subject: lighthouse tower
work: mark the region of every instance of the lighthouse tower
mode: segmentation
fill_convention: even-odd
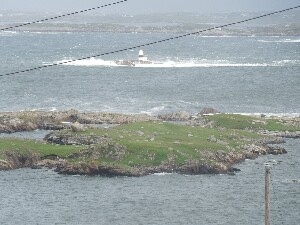
[[[143,62],[148,61],[147,57],[144,56],[143,50],[140,50],[139,53],[139,61]]]

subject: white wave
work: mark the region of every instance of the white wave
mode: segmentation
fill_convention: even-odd
[[[42,107],[40,108],[36,108],[21,110],[22,111],[27,111],[28,110],[33,112],[36,111],[51,111],[52,112],[57,111],[57,108],[55,107],[48,107],[44,108]]]
[[[5,33],[13,34],[17,34],[17,31],[2,31]]]
[[[258,40],[258,42],[269,43],[300,43],[300,39],[283,39],[279,40]]]
[[[154,107],[147,111],[141,111],[140,113],[151,115],[155,114],[162,111],[167,107],[165,106],[158,106]]]
[[[2,31],[4,32],[0,32],[0,36],[11,36],[16,35],[19,33],[16,31]]]
[[[298,40],[287,40],[284,42],[295,43],[300,43],[300,39],[296,39]]]
[[[159,173],[155,173],[151,175],[158,176],[163,176],[168,175],[172,175],[175,173],[170,173],[163,172]]]
[[[181,68],[204,67],[257,67],[278,66],[282,66],[290,63],[294,64],[299,62],[296,60],[290,60],[281,61],[270,63],[240,63],[230,62],[226,60],[211,60],[203,59],[199,60],[173,61],[170,60],[166,61],[155,61],[151,64],[135,64],[135,66],[121,65],[116,64],[115,61],[108,61],[100,59],[90,58],[92,59],[73,61],[67,59],[56,62],[63,65],[72,66],[76,66],[99,67],[121,67],[152,68]]]
[[[69,62],[71,60],[62,60],[57,62],[55,62],[59,64],[63,63],[63,65],[80,66],[90,66],[88,67],[95,66],[101,66],[106,67],[115,66],[119,66],[113,61],[107,61],[99,59],[91,58],[90,59],[84,60],[80,60]]]
[[[146,64],[136,64],[135,67],[140,67],[159,68],[173,68],[171,67],[179,68],[206,67],[261,67],[272,66],[274,65],[263,63],[217,63],[219,62],[213,63],[207,63],[187,62],[173,62],[169,61],[169,62],[162,63]]]
[[[275,61],[272,63],[276,66],[292,65],[300,65],[300,60],[281,60],[279,61]]]
[[[220,36],[216,35],[198,35],[200,36],[195,36],[195,38],[227,38],[238,37],[240,36],[228,35],[224,35]]]

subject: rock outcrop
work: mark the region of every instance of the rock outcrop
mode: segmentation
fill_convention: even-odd
[[[56,111],[52,112],[38,111],[7,112],[0,113],[0,133],[10,133],[24,131],[30,131],[38,129],[53,130],[60,130],[64,128],[67,121],[72,124],[74,129],[82,129],[82,124],[124,124],[136,122],[149,121],[154,121],[159,120],[157,117],[153,117],[146,114],[129,115],[123,114],[114,113],[98,112],[81,112],[74,110],[70,110],[66,111]]]
[[[4,153],[5,159],[6,160],[0,160],[0,170],[8,170],[21,168],[26,167],[30,167],[36,164],[40,159],[38,155],[34,153],[28,152],[26,154],[22,154],[12,151],[8,151]]]
[[[216,163],[208,164],[205,162],[197,160],[189,160],[180,166],[174,164],[171,160],[158,166],[137,166],[131,167],[125,166],[123,167],[118,164],[103,164],[96,159],[103,157],[116,162],[122,160],[127,148],[123,146],[105,141],[100,144],[91,146],[79,152],[71,154],[64,159],[61,159],[56,156],[38,157],[37,155],[33,154],[25,156],[12,152],[6,152],[6,160],[0,160],[0,170],[7,170],[20,168],[24,167],[39,168],[43,167],[54,168],[56,172],[63,174],[76,175],[74,174],[85,175],[96,175],[112,177],[113,176],[143,176],[155,173],[160,173],[165,172],[169,173],[192,174],[227,174],[234,175],[234,172],[238,170],[232,167],[236,164],[246,159],[254,159],[260,155],[273,154],[275,155],[288,153],[283,147],[264,145],[260,146],[252,144],[244,146],[244,152],[241,153],[218,151],[208,157]],[[67,159],[76,159],[77,162],[70,163]],[[85,161],[85,158],[89,158],[91,161]]]
[[[228,138],[223,137],[219,137],[216,133],[212,133],[206,138],[209,144],[221,146],[222,151],[217,149],[212,151],[203,149],[199,150],[195,149],[197,153],[205,155],[204,160],[196,159],[190,159],[194,156],[184,158],[180,164],[176,163],[176,154],[172,153],[172,147],[169,153],[158,166],[152,166],[128,163],[122,164],[125,158],[126,153],[131,152],[126,147],[115,142],[120,142],[123,137],[124,133],[119,134],[120,138],[113,139],[104,134],[101,136],[90,133],[86,134],[83,132],[87,124],[93,125],[102,124],[124,124],[145,121],[181,121],[191,126],[214,127],[213,121],[207,120],[205,114],[209,114],[218,113],[218,111],[210,108],[202,110],[196,117],[184,112],[173,113],[154,117],[145,114],[137,115],[127,115],[108,113],[83,113],[73,110],[61,112],[28,112],[0,113],[0,132],[7,132],[26,131],[40,129],[61,130],[53,132],[45,136],[45,141],[51,144],[60,145],[80,145],[81,150],[64,157],[60,158],[56,155],[41,156],[35,153],[31,152],[8,151],[4,152],[4,159],[0,160],[0,170],[5,170],[29,167],[37,169],[43,167],[53,168],[58,172],[64,174],[98,175],[105,176],[142,176],[154,173],[166,172],[171,173],[194,174],[215,174],[226,173],[233,174],[238,169],[232,168],[235,164],[246,159],[253,159],[261,155],[271,154],[275,155],[287,153],[285,149],[281,147],[270,145],[284,143],[284,138],[300,138],[300,131],[291,132],[285,131],[250,131],[263,135],[256,137],[239,135],[233,135],[234,131],[228,130]],[[159,132],[155,132],[151,130],[151,135],[147,134],[147,130],[133,130],[130,135],[137,135],[136,139],[154,142],[159,138]],[[155,154],[150,153],[146,156],[141,156],[142,160],[148,157],[153,161],[155,158]],[[234,140],[238,142],[238,147],[232,148],[229,143]],[[184,133],[191,139],[197,136],[189,132]],[[170,143],[179,145],[182,141],[177,139]],[[63,130],[68,125],[69,131]],[[289,121],[292,125],[293,120]]]
[[[176,112],[174,113],[162,115],[158,115],[158,118],[164,121],[187,121],[191,119],[192,117],[192,115],[186,112]]]
[[[288,132],[290,131],[270,131],[264,130],[266,131],[258,131],[259,134],[270,136],[285,138],[300,138],[300,131]]]
[[[110,138],[94,135],[77,134],[75,135],[62,132],[53,132],[48,134],[47,134],[44,139],[46,141],[49,143],[61,145],[87,145],[98,144],[103,142],[107,142],[109,139]]]
[[[220,113],[221,112],[213,108],[207,107],[209,108],[206,108],[202,109],[198,115],[202,115],[201,116],[203,115],[214,114]]]

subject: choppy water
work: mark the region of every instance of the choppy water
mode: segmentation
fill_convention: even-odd
[[[203,107],[210,106],[225,112],[242,113],[264,113],[300,115],[300,37],[205,37],[195,36],[160,45],[143,48],[149,59],[159,63],[159,66],[138,67],[118,67],[113,60],[137,58],[138,50],[108,56],[23,74],[0,77],[0,111],[33,110],[37,109],[50,110],[75,109],[85,111],[105,111],[127,113],[145,113],[156,114],[178,111],[199,112]],[[40,170],[22,169],[0,173],[0,224],[175,224],[243,224],[247,225],[264,224],[264,162],[268,160],[282,161],[272,169],[271,213],[272,224],[277,225],[282,224],[299,225],[300,191],[299,140],[289,140],[285,146],[289,152],[287,155],[262,157],[253,161],[246,161],[238,166],[242,171],[235,176],[184,176],[173,174],[148,176],[140,178],[111,178],[76,176],[63,176],[44,169]],[[170,34],[55,33],[33,33],[3,32],[0,35],[1,53],[0,75],[33,67],[106,52],[157,40],[171,36]]]
[[[29,109],[58,110],[73,108],[86,111],[106,111],[128,113],[137,113],[146,112],[152,114],[157,114],[178,111],[198,112],[204,107],[210,106],[225,112],[252,113],[300,113],[300,105],[300,37],[209,37],[193,36],[175,41],[147,47],[143,49],[148,58],[161,64],[155,66],[151,65],[146,67],[117,67],[113,60],[130,59],[137,59],[138,50],[125,52],[104,57],[76,62],[71,65],[59,66],[23,74],[1,77],[0,88],[0,105],[1,111],[12,111]],[[93,55],[170,37],[175,34],[140,34],[98,33],[24,33],[2,32],[0,36],[1,48],[0,58],[2,63],[0,69],[1,74],[61,61]]]

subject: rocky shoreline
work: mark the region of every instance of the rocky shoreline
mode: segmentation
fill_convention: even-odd
[[[53,154],[42,156],[32,151],[24,155],[19,152],[9,151],[4,152],[4,160],[0,160],[0,170],[8,170],[29,167],[36,169],[44,167],[51,168],[57,172],[63,174],[97,175],[110,177],[117,176],[143,176],[155,173],[204,174],[228,174],[232,175],[239,170],[234,168],[234,165],[246,159],[254,159],[260,155],[273,154],[275,155],[288,153],[284,148],[270,145],[284,142],[284,138],[300,138],[300,130],[292,132],[288,131],[273,131],[261,130],[256,132],[264,137],[242,146],[242,151],[238,152],[231,150],[227,152],[221,151],[212,152],[204,150],[208,160],[204,161],[191,159],[180,165],[175,163],[175,159],[173,155],[169,155],[167,160],[156,166],[136,165],[129,167],[123,167],[117,164],[111,163],[109,164],[101,163],[95,159],[101,157],[105,157],[113,161],[121,160],[127,150],[126,146],[111,142],[110,137],[94,135],[79,134],[73,135],[58,131],[68,128],[76,132],[87,127],[96,127],[100,124],[114,124],[114,125],[134,123],[148,121],[157,122],[167,121],[180,122],[192,127],[197,126],[206,127],[210,127],[214,126],[214,122],[205,120],[205,114],[213,114],[219,112],[212,110],[206,109],[195,116],[185,112],[181,112],[157,116],[150,116],[145,114],[133,115],[128,115],[109,113],[89,113],[72,110],[60,112],[26,111],[28,112],[12,112],[0,113],[0,133],[10,133],[22,131],[29,131],[37,129],[42,129],[59,130],[51,133],[45,137],[45,142],[49,144],[58,145],[85,146],[82,150],[64,157]],[[226,142],[219,140],[213,136],[210,136],[207,141],[226,145]],[[297,118],[292,124],[296,126],[299,126],[299,121]],[[90,157],[89,161],[81,160]],[[212,161],[215,163],[208,163]]]
[[[185,165],[179,167],[171,163],[166,163],[165,165],[157,166],[146,166],[134,167],[129,171],[117,166],[108,166],[90,162],[92,163],[81,162],[74,164],[67,161],[55,155],[49,155],[45,157],[40,157],[37,155],[33,154],[25,156],[12,152],[6,152],[6,160],[0,160],[0,170],[9,170],[23,168],[41,169],[41,168],[45,167],[61,174],[74,175],[97,175],[110,177],[119,176],[138,177],[158,173],[174,173],[194,175],[199,174],[226,174],[231,175],[240,170],[233,167],[234,165],[247,159],[254,159],[261,155],[274,154],[272,155],[286,154],[287,152],[284,148],[276,146],[275,147],[266,145],[260,146],[252,144],[254,145],[245,146],[246,151],[242,154],[236,154],[232,152],[228,154],[221,152],[217,152],[210,157],[218,161],[214,166],[192,160]]]
[[[69,124],[77,122],[81,124],[91,125],[108,124],[124,124],[143,121],[154,121],[159,119],[148,115],[147,114],[129,115],[114,113],[98,112],[100,113],[90,112],[81,112],[73,109],[65,111],[55,111],[51,112],[43,111],[32,111],[10,112],[0,112],[0,133],[10,133],[26,131],[32,131],[37,129],[54,130],[61,130],[67,127]]]

